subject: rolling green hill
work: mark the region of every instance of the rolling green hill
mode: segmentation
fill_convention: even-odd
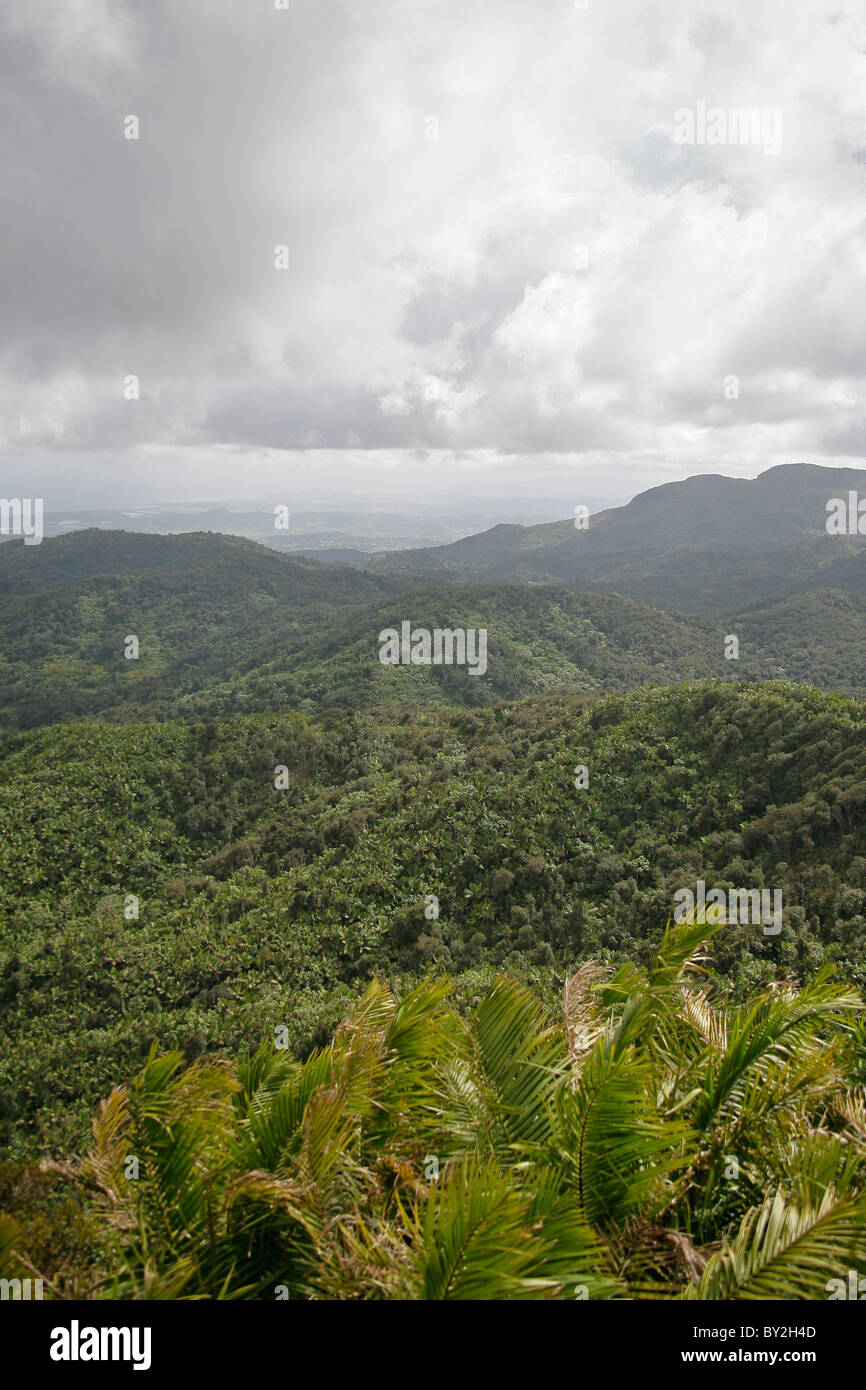
[[[117,705],[144,717],[145,710],[231,673],[235,677],[303,645],[305,634],[318,632],[400,586],[393,578],[371,579],[346,570],[284,556],[242,538],[210,534],[163,537],[86,530],[27,548],[17,541],[0,547],[0,698],[6,723],[32,725],[98,713]],[[138,636],[141,657],[132,661],[124,657],[126,636]]]
[[[0,584],[0,719],[8,730],[98,716],[111,722],[341,707],[457,705],[475,707],[546,692],[575,693],[634,688],[647,681],[672,684],[711,677],[730,680],[787,678],[853,694],[866,692],[866,598],[849,591],[810,591],[716,617],[659,610],[620,595],[573,592],[560,586],[507,584],[425,585],[398,573],[374,576],[277,553],[240,538],[209,535],[158,537],[83,531],[18,552],[17,567],[6,561],[5,588]],[[488,634],[488,670],[479,678],[456,666],[390,667],[379,662],[379,633],[406,620],[423,627],[484,628]],[[725,659],[725,637],[732,632],[741,640],[738,660]],[[125,659],[125,639],[132,633],[139,639],[139,658]]]
[[[329,1033],[356,992],[376,973],[406,985],[426,972],[454,972],[460,1000],[476,999],[500,968],[533,982],[550,999],[582,958],[646,961],[672,911],[675,891],[704,879],[724,887],[778,887],[784,894],[784,930],[777,938],[745,926],[727,928],[715,939],[714,968],[737,990],[787,976],[804,977],[829,958],[862,984],[866,977],[866,726],[861,703],[795,686],[705,684],[588,699],[545,697],[484,709],[238,716],[217,722],[106,726],[68,724],[6,738],[0,766],[0,1017],[7,1042],[0,1065],[0,1115],[13,1153],[22,1156],[82,1142],[96,1098],[142,1063],[151,1044],[181,1048],[188,1058],[266,1039],[282,1024],[299,1056]],[[575,788],[576,766],[588,767],[589,787]],[[288,768],[288,787],[275,790],[277,766]]]
[[[272,1193],[301,1173],[337,1075],[342,1076],[339,1165],[375,1164],[365,1195],[306,1185],[310,1202],[331,1201],[335,1221],[396,1181],[427,1222],[517,1189],[506,1164],[478,1180],[449,1159],[440,1188],[421,1187],[425,1085],[455,1098],[445,1140],[478,1154],[517,1111],[486,1073],[460,1070],[500,1028],[501,1084],[523,1088],[538,1069],[513,1070],[515,1027],[547,1041],[580,992],[619,970],[602,994],[611,1038],[640,1018],[649,1032],[628,1042],[629,1085],[646,1092],[644,1047],[659,1060],[656,1120],[669,1138],[686,1116],[700,1134],[679,1182],[676,1215],[707,1248],[661,1270],[627,1220],[617,1237],[639,1279],[592,1258],[598,1296],[641,1296],[646,1283],[691,1297],[729,1297],[730,1259],[747,1244],[766,1190],[803,1165],[800,1220],[822,1240],[817,1203],[831,1181],[861,1187],[866,1165],[857,1136],[866,1066],[866,1030],[852,1022],[866,981],[866,716],[866,602],[860,541],[814,534],[736,555],[720,544],[623,557],[619,580],[655,597],[678,593],[681,612],[588,585],[582,592],[515,563],[506,584],[446,570],[420,578],[383,560],[364,572],[279,554],[237,537],[81,532],[36,547],[0,546],[0,1145],[0,1260],[4,1272],[39,1268],[71,1296],[139,1296],[144,1289],[248,1297],[267,1290],[277,1268],[300,1298],[335,1290],[341,1249],[324,1240],[286,1275],[298,1241],[271,1225],[252,1284],[237,1283],[233,1252],[255,1246],[262,1213],[235,1225],[236,1183]],[[782,930],[723,924],[703,950],[701,996],[677,993],[658,949],[679,894],[698,885],[782,894]],[[213,1131],[238,1171],[203,1148],[195,1162],[223,1203],[225,1261],[205,1258],[195,1222],[213,1220],[210,1198],[164,1239],[164,1198],[177,1174],[171,1145],[205,1134],[218,1113],[241,1118]],[[381,664],[378,633],[406,620],[414,626],[488,629],[488,669]],[[355,1115],[355,1041],[369,1062],[371,1041],[394,1087],[371,1091],[362,1140]],[[863,1198],[837,1198],[832,1220],[849,1223],[828,1268],[846,1268],[863,1243]],[[566,1031],[551,1063],[562,1086],[588,1106],[606,1043],[593,1056],[584,1093],[567,1086],[576,1044]],[[647,989],[684,1050],[678,1061],[660,1057],[645,1010]],[[738,1152],[747,1143],[750,1168],[742,1185],[724,1182],[706,1154]],[[570,1184],[572,1139],[562,1137],[565,1169],[550,1168],[547,1140],[535,1157],[542,1187]],[[748,1126],[729,1119],[723,1073],[749,1089]],[[415,1080],[396,1061],[404,1044],[417,1062],[421,1023],[436,1056]],[[266,1118],[252,1176],[240,1156],[250,1131],[245,1105]],[[358,1296],[376,1296],[382,1273],[361,1263],[349,1283]],[[90,1157],[69,1167],[65,1156],[86,1149],[95,1105],[108,1096]],[[117,1176],[129,1152],[142,1153],[146,1177],[139,1188]],[[96,1214],[107,1193],[128,1235],[107,1234]],[[725,594],[750,598],[755,573],[776,599],[718,606]],[[812,1290],[808,1250],[801,1270],[773,1286]],[[779,1105],[791,1123],[786,1149],[772,1149]],[[536,1245],[538,1191],[519,1210]],[[418,1296],[426,1278],[402,1271],[399,1296]],[[367,1213],[392,1240],[388,1198]],[[770,1049],[745,1064],[740,1036]],[[597,1142],[605,1153],[612,1121],[605,1110]],[[94,1179],[86,1201],[63,1185]],[[495,559],[501,536],[473,539]],[[470,1090],[493,1108],[464,1112]],[[723,655],[730,633],[741,643],[737,661]],[[123,657],[131,633],[141,646],[136,660]],[[148,1232],[145,1257],[129,1231]],[[836,969],[855,987],[826,983]],[[239,1098],[220,1110],[223,1085]]]

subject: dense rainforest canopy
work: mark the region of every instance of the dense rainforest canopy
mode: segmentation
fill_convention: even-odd
[[[0,744],[0,1135],[3,1268],[37,1268],[60,1289],[86,1296],[159,1296],[328,1297],[827,1297],[825,1281],[862,1265],[865,1039],[859,1016],[866,973],[866,718],[861,700],[784,678],[778,650],[789,611],[793,673],[856,691],[861,679],[841,636],[860,598],[811,594],[743,615],[741,662],[721,655],[729,622],[659,612],[631,599],[536,586],[401,589],[407,577],[326,569],[225,537],[194,537],[135,556],[119,577],[103,574],[114,541],[84,533],[72,573],[58,541],[25,582],[0,553],[4,730]],[[375,634],[402,620],[489,625],[490,670],[481,681],[456,668],[382,667]],[[744,921],[670,929],[677,894],[699,883],[722,890],[773,889],[785,904],[778,934]],[[478,1264],[448,1261],[477,1214]],[[129,632],[141,637],[140,661],[122,658]],[[823,648],[804,639],[810,622],[827,634]]]

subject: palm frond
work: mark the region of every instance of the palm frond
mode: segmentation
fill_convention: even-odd
[[[827,1192],[818,1206],[794,1205],[780,1189],[746,1215],[733,1241],[711,1257],[700,1280],[690,1287],[683,1297],[710,1300],[825,1299],[830,1278],[845,1276],[850,1268],[861,1268],[866,1258],[866,1229],[862,1199],[837,1199],[834,1192]]]

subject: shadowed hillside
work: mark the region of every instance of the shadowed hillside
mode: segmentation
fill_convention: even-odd
[[[707,474],[649,489],[624,506],[591,516],[587,531],[576,528],[573,520],[528,527],[504,525],[443,547],[381,555],[361,565],[367,573],[411,568],[418,574],[436,582],[454,582],[455,578],[490,581],[559,582],[574,588],[618,592],[659,606],[706,613],[741,607],[802,589],[845,588],[866,595],[863,538],[826,535],[826,501],[857,489],[866,498],[866,472],[798,464],[772,468],[751,481]]]

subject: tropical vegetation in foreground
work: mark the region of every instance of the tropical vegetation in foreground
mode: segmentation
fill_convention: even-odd
[[[102,1298],[427,1299],[825,1299],[836,1281],[866,1271],[866,1046],[859,993],[824,970],[801,987],[778,982],[735,1005],[708,966],[707,950],[715,927],[670,925],[651,964],[607,969],[588,961],[568,979],[559,1011],[549,1011],[527,986],[501,976],[478,1005],[463,1015],[453,1006],[449,979],[426,980],[399,998],[378,980],[371,983],[329,1043],[300,1062],[275,1044],[236,1058],[152,1054],[134,1081],[111,1092],[94,1123],[94,1147],[80,1162],[42,1164],[79,1193],[90,1226],[72,1257],[30,1215],[31,1235],[55,1267],[38,1269],[26,1227],[5,1218],[6,1267],[45,1275],[53,1296]]]

